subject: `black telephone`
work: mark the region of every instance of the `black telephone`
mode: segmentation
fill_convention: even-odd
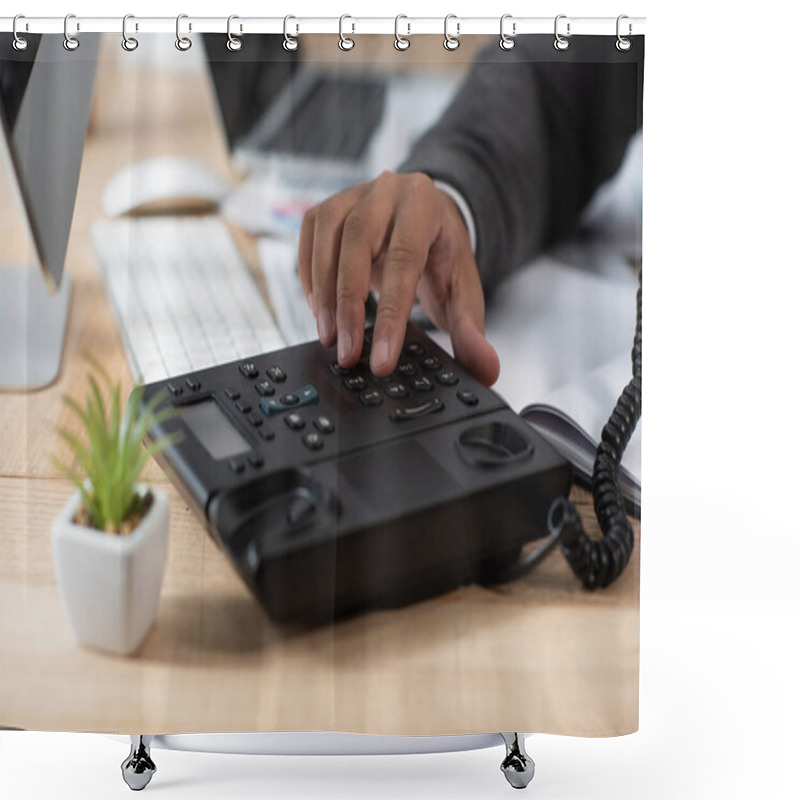
[[[144,402],[159,394],[174,413],[148,433],[151,439],[171,438],[158,457],[249,588],[274,621],[319,624],[367,608],[400,606],[474,582],[491,583],[513,578],[531,567],[559,542],[575,572],[587,586],[606,585],[623,570],[634,540],[621,500],[608,506],[621,453],[639,416],[641,387],[641,289],[637,330],[638,373],[604,431],[598,481],[603,542],[588,539],[566,498],[572,482],[570,465],[496,394],[479,383],[413,323],[408,325],[403,354],[392,376],[374,377],[368,368],[372,329],[367,329],[361,361],[352,370],[340,367],[332,350],[311,342],[144,386]],[[520,562],[522,547],[537,538],[545,541],[534,553]]]

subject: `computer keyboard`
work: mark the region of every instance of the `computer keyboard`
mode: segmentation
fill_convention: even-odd
[[[99,221],[92,227],[92,239],[132,372],[137,381],[151,382],[284,347],[285,341],[223,221],[213,216],[195,217],[155,217]]]

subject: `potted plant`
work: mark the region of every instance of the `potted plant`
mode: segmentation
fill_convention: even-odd
[[[98,363],[92,362],[107,390],[107,400],[95,375],[89,377],[90,390],[83,406],[67,395],[63,401],[79,423],[83,435],[63,427],[58,432],[72,454],[72,464],[54,459],[57,468],[76,486],[76,491],[53,522],[52,536],[55,571],[60,594],[74,633],[79,643],[126,656],[136,651],[150,629],[156,613],[166,557],[169,511],[168,497],[162,490],[140,484],[141,473],[151,456],[170,442],[169,438],[143,446],[142,441],[147,431],[167,416],[170,410],[157,411],[161,396],[142,405],[140,388],[135,389],[123,411],[119,385],[114,385]]]

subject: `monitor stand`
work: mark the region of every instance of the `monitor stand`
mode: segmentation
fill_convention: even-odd
[[[58,293],[50,294],[39,268],[0,265],[0,390],[30,390],[42,388],[55,381],[59,374],[72,288],[69,278],[65,273]]]

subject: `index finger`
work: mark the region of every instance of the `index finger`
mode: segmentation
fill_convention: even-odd
[[[417,284],[426,265],[431,244],[435,236],[434,217],[424,202],[404,203],[398,214],[384,260],[382,280],[371,353],[371,370],[378,376],[388,375],[397,363],[404,341],[407,324],[416,294]]]

